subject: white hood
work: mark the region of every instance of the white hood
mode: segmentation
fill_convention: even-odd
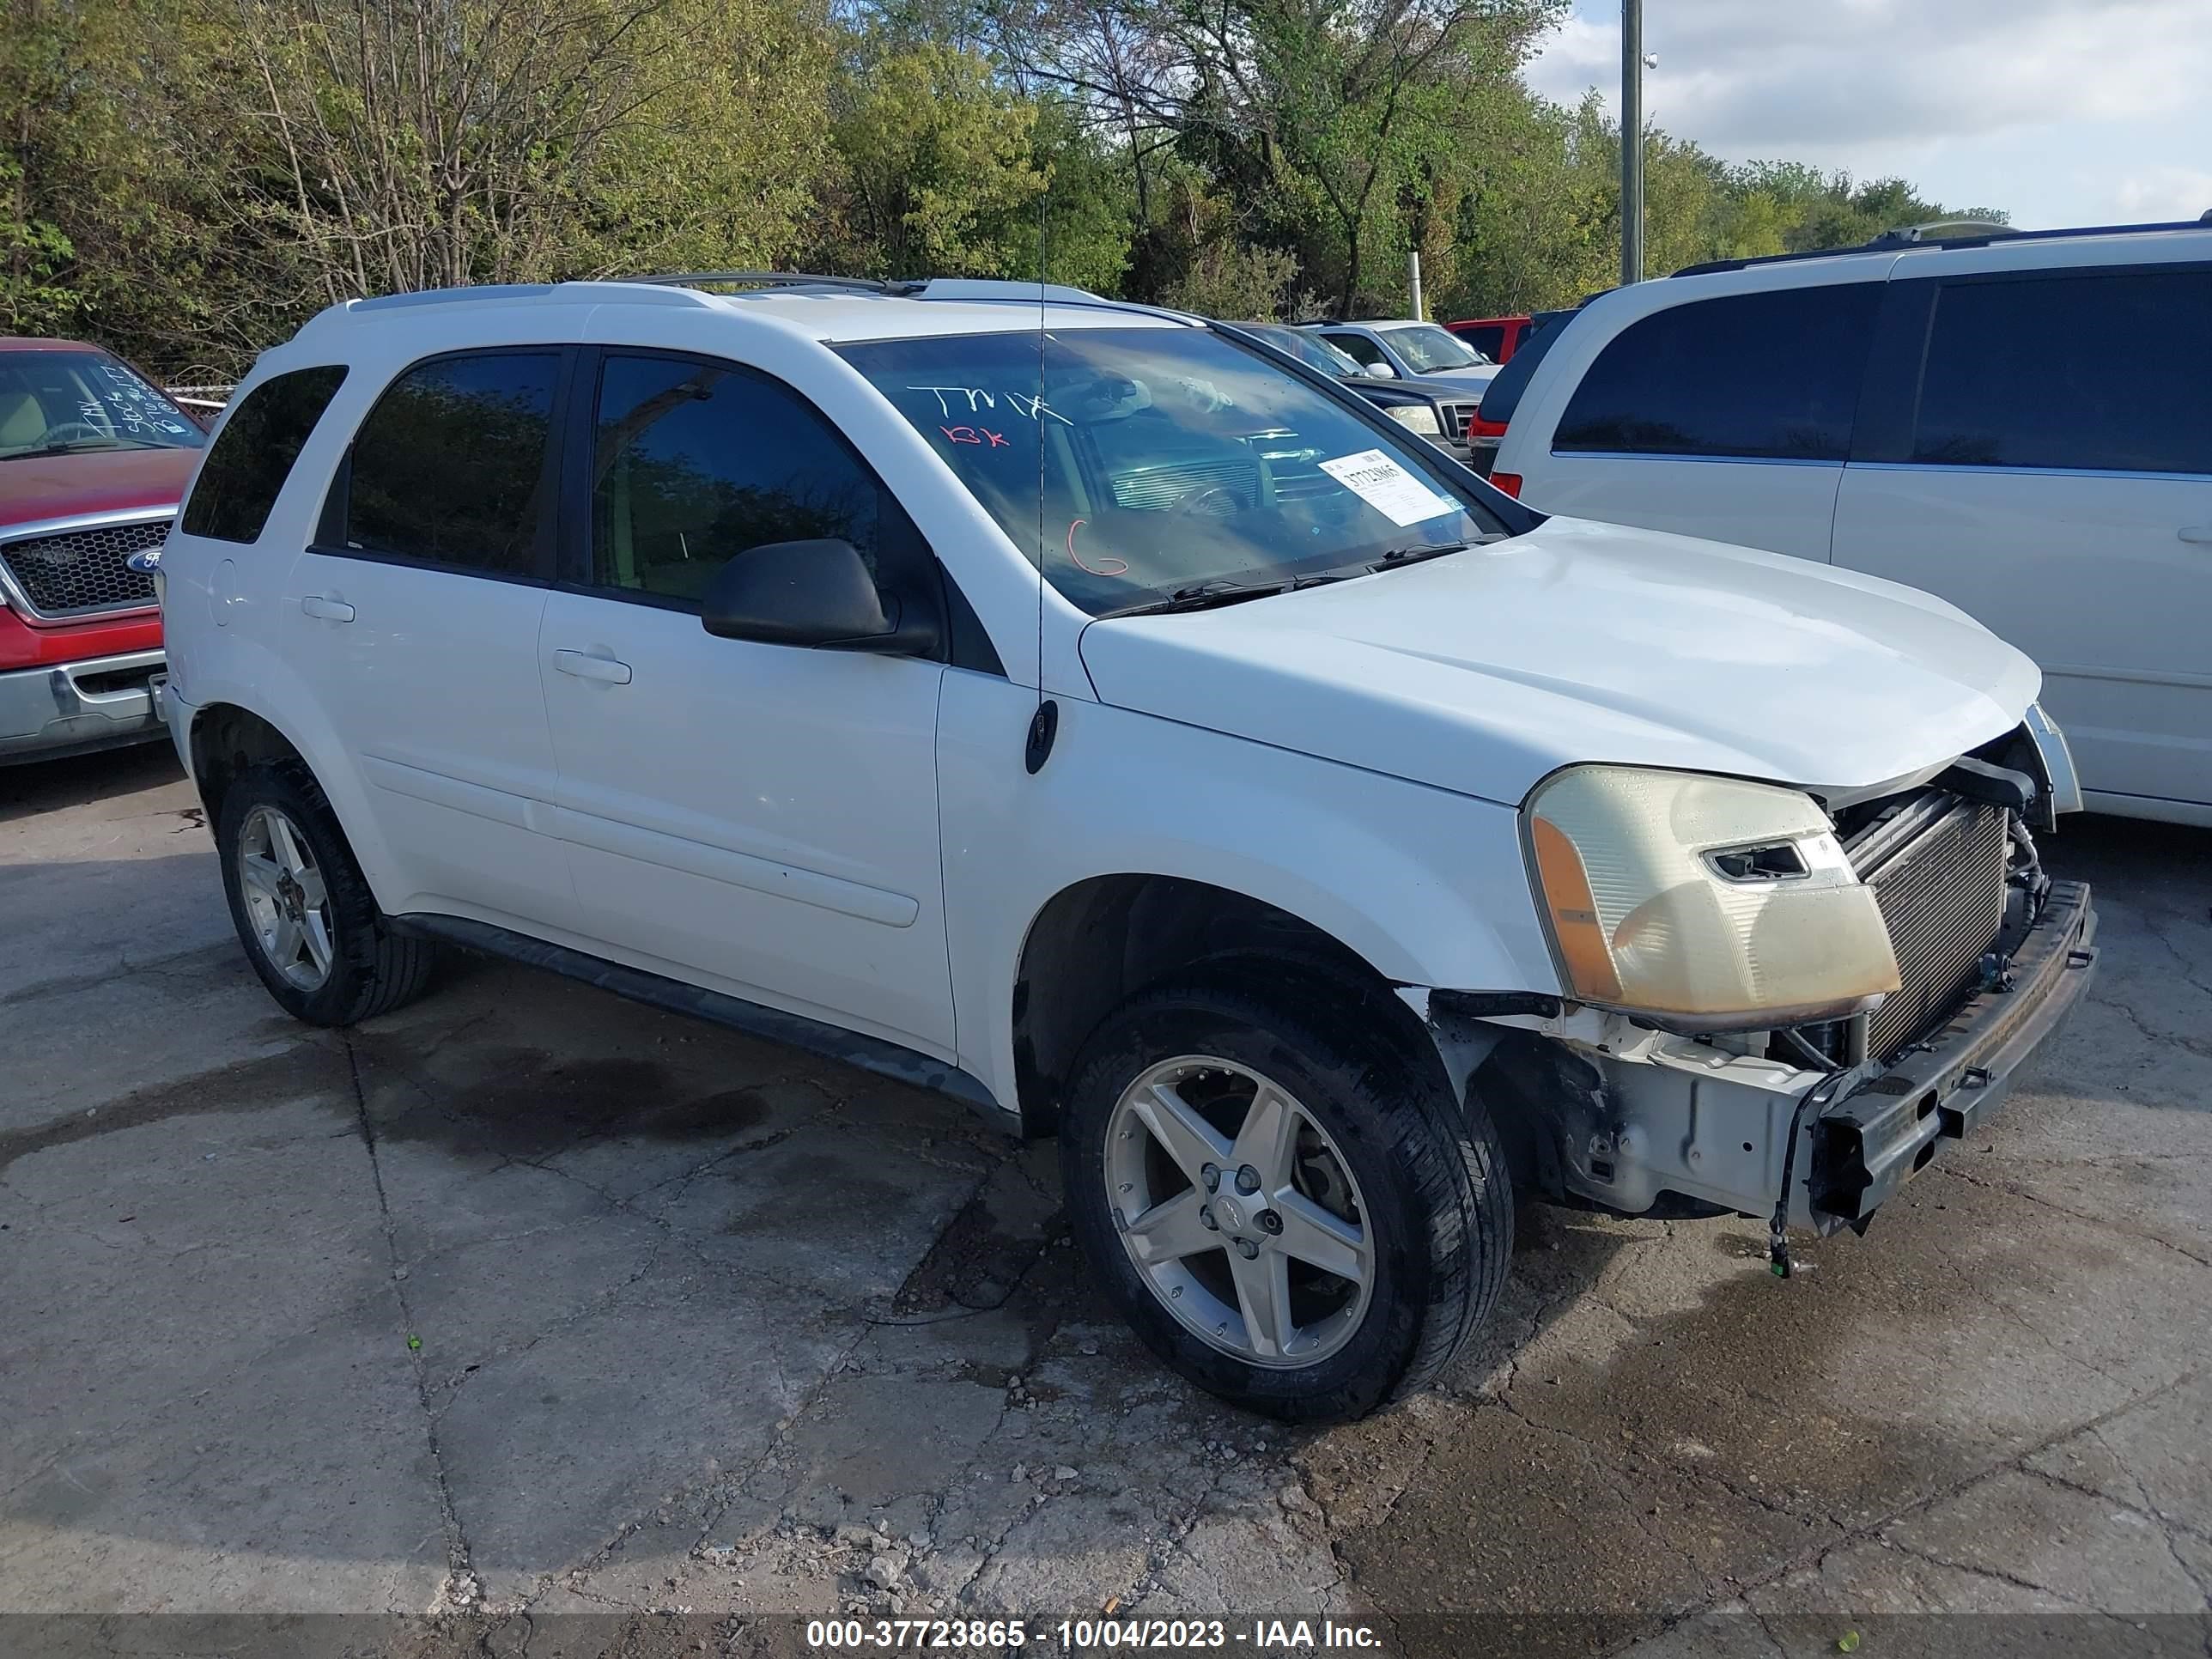
[[[1499,373],[1499,365],[1486,364],[1461,368],[1448,368],[1425,371],[1413,380],[1415,384],[1423,381],[1443,381],[1458,387],[1481,391]]]
[[[1081,635],[1080,654],[1103,702],[1498,802],[1516,803],[1548,772],[1568,763],[1607,761],[1734,775],[1829,790],[1858,791],[1926,770],[2018,725],[2040,685],[2034,663],[1945,601],[1898,584],[1780,556],[1635,528],[1556,517],[1528,535],[1410,567],[1208,611],[1094,622]]]

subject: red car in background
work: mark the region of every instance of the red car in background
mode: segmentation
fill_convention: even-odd
[[[1535,319],[1526,315],[1462,320],[1444,324],[1445,328],[1500,365],[1506,363],[1531,331]],[[1506,428],[1504,422],[1485,421],[1479,415],[1468,421],[1467,432],[1470,442],[1486,441],[1492,453]]]
[[[163,666],[161,621],[151,574],[131,568],[131,556],[162,544],[206,434],[193,416],[125,362],[91,345],[58,340],[0,337],[0,766],[163,737],[149,683]]]
[[[1507,429],[1512,410],[1531,374],[1558,336],[1555,325],[1572,318],[1578,307],[1541,311],[1528,315],[1462,320],[1443,325],[1503,365],[1527,349],[1517,370],[1508,368],[1496,376],[1485,393],[1481,411],[1468,422],[1466,429],[1469,443],[1487,442],[1493,452]],[[1492,472],[1488,475],[1497,487],[1517,497],[1522,482],[1516,475]]]
[[[1529,314],[1492,318],[1468,319],[1444,324],[1447,330],[1462,337],[1468,345],[1501,365],[1506,363],[1528,334],[1534,320]]]

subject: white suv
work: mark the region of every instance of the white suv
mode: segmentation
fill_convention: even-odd
[[[2069,802],[2064,747],[2036,712],[2033,665],[1940,600],[1759,553],[1534,515],[1349,392],[1196,319],[1012,284],[728,286],[706,278],[416,295],[338,306],[262,360],[230,406],[162,559],[172,671],[160,702],[206,804],[240,939],[275,999],[307,1021],[359,1021],[422,991],[441,942],[507,955],[964,1097],[1011,1128],[1060,1134],[1070,1218],[1102,1290],[1187,1377],[1260,1410],[1304,1419],[1356,1413],[1435,1376],[1492,1304],[1507,1270],[1514,1187],[1625,1212],[1743,1210],[1785,1228],[1857,1225],[1945,1140],[1968,1132],[2089,981],[2088,893],[2043,874],[2031,832]]]
[[[1562,331],[1520,394],[1495,465],[1498,479],[1540,508],[1746,544],[1908,582],[1952,600],[2038,659],[2050,708],[2070,736],[2090,805],[2118,814],[2212,824],[2212,214],[2204,223],[2118,230],[1885,238],[1861,250],[1703,266],[1601,296]]]

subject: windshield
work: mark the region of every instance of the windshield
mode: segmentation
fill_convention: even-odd
[[[1252,324],[1237,325],[1268,343],[1296,357],[1310,367],[1338,378],[1362,376],[1360,363],[1331,343],[1309,331],[1284,325]]]
[[[1389,343],[1419,374],[1488,365],[1491,360],[1480,352],[1472,349],[1448,331],[1432,325],[1419,325],[1387,330]]]
[[[99,351],[0,351],[0,459],[82,451],[200,447],[206,436],[194,422],[126,365]]]
[[[1464,542],[1502,528],[1421,441],[1380,431],[1325,392],[1220,336],[1194,328],[1146,327],[926,337],[843,346],[838,349],[921,433],[1010,538],[1072,602],[1098,616],[1214,581],[1280,583],[1326,570],[1362,569],[1392,550]]]

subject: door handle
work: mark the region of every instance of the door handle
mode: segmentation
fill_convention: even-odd
[[[561,672],[580,678],[611,684],[627,684],[632,682],[632,670],[629,665],[607,657],[566,648],[554,651],[554,665]]]
[[[2183,526],[2178,532],[2179,539],[2185,543],[2198,544],[2212,544],[2212,524]]]
[[[301,608],[305,614],[312,617],[341,623],[351,622],[356,617],[356,610],[351,605],[318,595],[303,596],[301,601]]]

